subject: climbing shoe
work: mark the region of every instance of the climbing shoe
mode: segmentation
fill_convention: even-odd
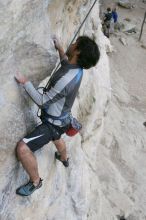
[[[16,190],[16,194],[23,196],[28,196],[32,194],[35,190],[40,188],[42,185],[42,180],[41,177],[39,183],[36,187],[33,183],[34,182],[29,181],[27,184],[23,185]]]
[[[67,158],[67,160],[62,161],[61,159],[61,155],[57,152],[55,152],[55,158],[63,163],[64,166],[67,167],[69,166],[69,158]]]

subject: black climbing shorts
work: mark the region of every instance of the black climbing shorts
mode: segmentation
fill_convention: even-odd
[[[69,125],[68,125],[64,127],[59,127],[54,125],[50,123],[42,123],[42,124],[38,126],[29,134],[24,137],[23,140],[30,149],[33,152],[43,147],[43,146],[51,141],[57,140],[60,139],[61,135],[69,128]]]

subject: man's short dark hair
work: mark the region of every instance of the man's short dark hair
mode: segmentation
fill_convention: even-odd
[[[111,10],[110,6],[109,8],[108,6],[107,11],[110,12]]]
[[[81,53],[78,56],[77,62],[79,66],[80,66],[85,69],[88,69],[96,65],[99,59],[100,55],[99,49],[97,45],[94,40],[93,40],[86,36],[82,36],[77,39],[77,50]]]

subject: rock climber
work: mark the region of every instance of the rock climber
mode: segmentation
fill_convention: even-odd
[[[58,50],[61,61],[61,67],[54,73],[50,79],[49,86],[45,94],[41,95],[33,85],[27,78],[20,74],[15,76],[16,81],[23,86],[26,91],[34,102],[41,108],[41,119],[42,123],[35,128],[32,132],[25,136],[22,140],[18,142],[16,149],[16,153],[17,157],[23,166],[29,176],[29,180],[26,184],[21,186],[16,190],[16,194],[23,196],[28,196],[38,189],[42,186],[42,180],[39,174],[37,161],[34,152],[43,147],[43,146],[51,141],[54,143],[57,149],[57,152],[55,152],[55,158],[62,162],[65,167],[69,167],[69,162],[67,157],[65,141],[60,137],[68,129],[70,125],[70,121],[71,109],[77,94],[82,79],[83,73],[83,69],[88,69],[95,66],[99,60],[100,54],[99,49],[97,45],[93,40],[86,36],[80,36],[69,48],[66,55],[61,45],[57,39],[54,39],[54,47]]]

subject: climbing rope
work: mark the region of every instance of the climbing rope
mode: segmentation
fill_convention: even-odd
[[[90,8],[87,14],[82,22],[79,27],[77,31],[73,37],[73,38],[70,43],[65,53],[65,55],[68,51],[73,42],[78,34],[83,25],[88,17],[90,13],[97,1],[98,0],[95,0],[91,7]],[[45,87],[39,87],[38,90],[39,92],[39,89],[42,89],[43,93],[42,95],[44,95],[44,92],[45,94],[49,86],[50,80],[51,79],[49,79]],[[60,65],[63,60],[62,58],[52,73],[52,77],[53,75],[58,69]],[[42,108],[38,108],[37,115],[39,118],[41,114],[39,114],[39,112],[41,109]],[[40,93],[41,95],[41,92]]]
[[[88,17],[90,13],[97,1],[98,0],[95,0],[88,12],[84,19],[80,25],[78,29],[70,43],[65,53],[65,55],[68,51],[73,42],[78,34],[83,25]],[[52,74],[53,75],[58,69],[60,65],[63,60],[62,58],[54,70]],[[49,79],[46,85],[43,90],[43,92],[46,92],[48,88],[49,84]]]

